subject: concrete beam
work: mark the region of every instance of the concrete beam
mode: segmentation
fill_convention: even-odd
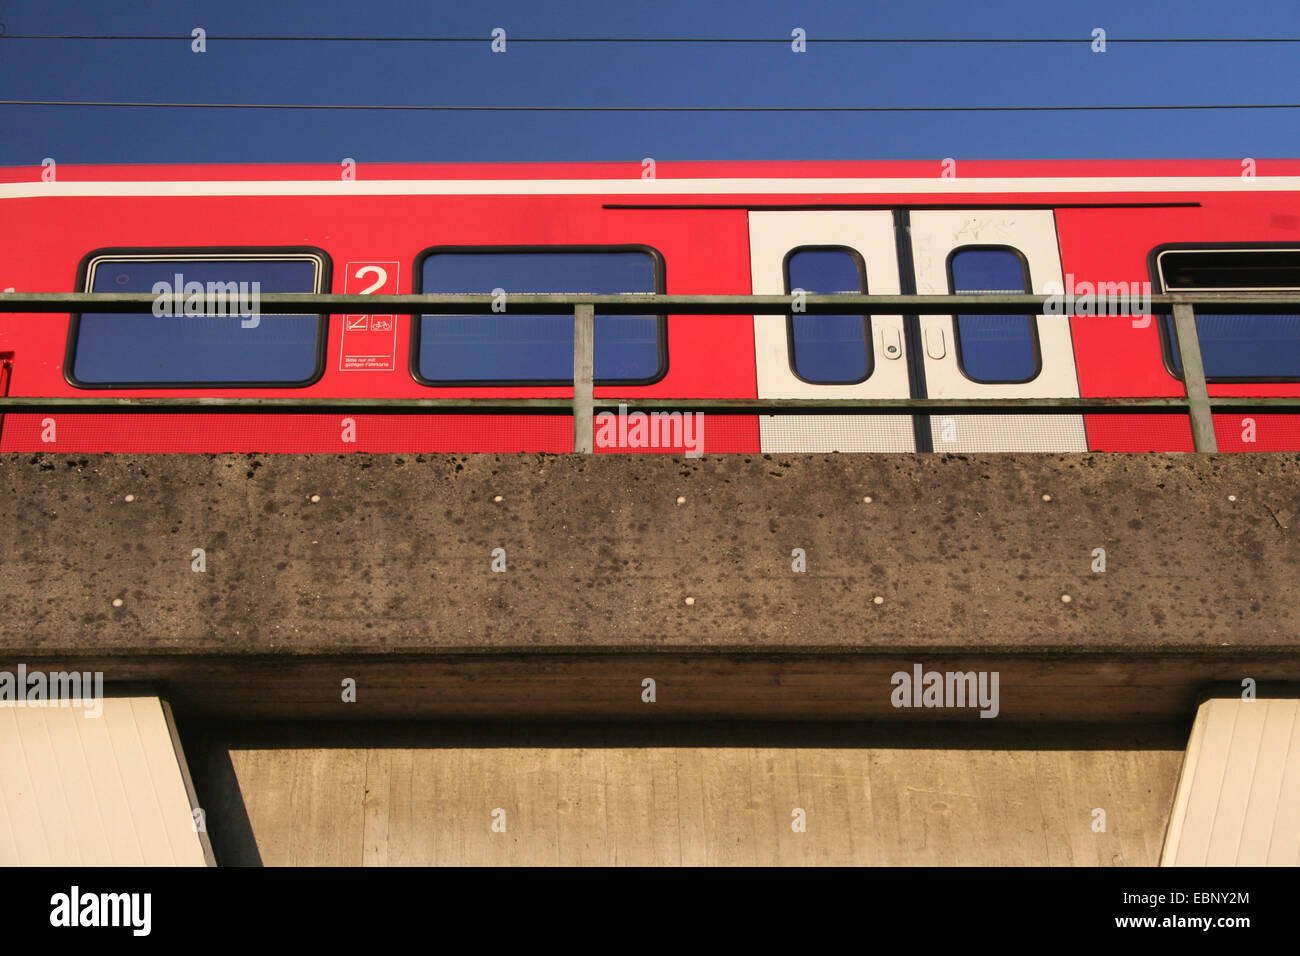
[[[932,716],[889,707],[887,675],[911,661],[1009,667],[1029,682],[1011,708],[1027,718],[1100,719],[1124,712],[1124,687],[1163,703],[1131,701],[1133,714],[1156,720],[1191,704],[1195,684],[1209,680],[1300,680],[1300,455],[732,456],[691,460],[667,456],[355,456],[0,456],[0,663],[100,662],[108,679],[162,681],[190,692],[168,692],[179,714],[256,706],[264,692],[278,695],[260,713],[335,696],[340,667],[366,673],[383,686],[386,704],[368,715],[498,713],[612,716],[614,694],[590,681],[631,679],[656,658],[695,688],[675,715]],[[794,548],[805,551],[807,571],[792,571]],[[492,570],[496,548],[504,549],[505,572]],[[1105,549],[1105,572],[1094,571],[1096,549]],[[206,571],[192,570],[201,547]]]

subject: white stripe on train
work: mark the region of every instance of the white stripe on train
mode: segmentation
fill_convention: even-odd
[[[513,180],[433,180],[261,181],[42,182],[0,183],[0,198],[88,197],[480,195],[614,195],[634,197],[696,195],[858,195],[981,194],[1018,195],[1022,194],[1256,192],[1300,191],[1300,177],[1258,177],[1249,180],[1236,176],[1212,177],[1169,177],[915,178],[753,178]]]

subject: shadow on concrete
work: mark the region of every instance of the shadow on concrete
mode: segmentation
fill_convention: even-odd
[[[178,730],[200,805],[205,810],[208,834],[218,865],[261,867],[263,863],[229,753],[229,744],[213,725],[197,727],[178,722]]]
[[[206,740],[218,741],[224,749],[316,749],[572,747],[788,747],[899,749],[1036,750],[1183,750],[1191,723],[1030,725],[977,719],[958,723],[767,722],[753,721],[670,723],[569,722],[404,722],[368,721],[333,722],[309,721],[192,722],[185,727]]]

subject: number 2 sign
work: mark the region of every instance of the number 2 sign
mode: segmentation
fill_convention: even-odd
[[[340,371],[382,370],[390,371],[396,368],[396,315],[344,315],[340,351]],[[344,294],[398,294],[400,263],[393,261],[349,262],[346,266]]]

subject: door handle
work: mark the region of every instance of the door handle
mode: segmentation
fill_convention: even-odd
[[[945,338],[942,328],[926,328],[925,335],[926,354],[932,359],[938,360],[944,358],[946,354]]]
[[[882,353],[886,359],[900,359],[903,353],[901,333],[897,328],[883,328],[881,332],[881,339]]]

